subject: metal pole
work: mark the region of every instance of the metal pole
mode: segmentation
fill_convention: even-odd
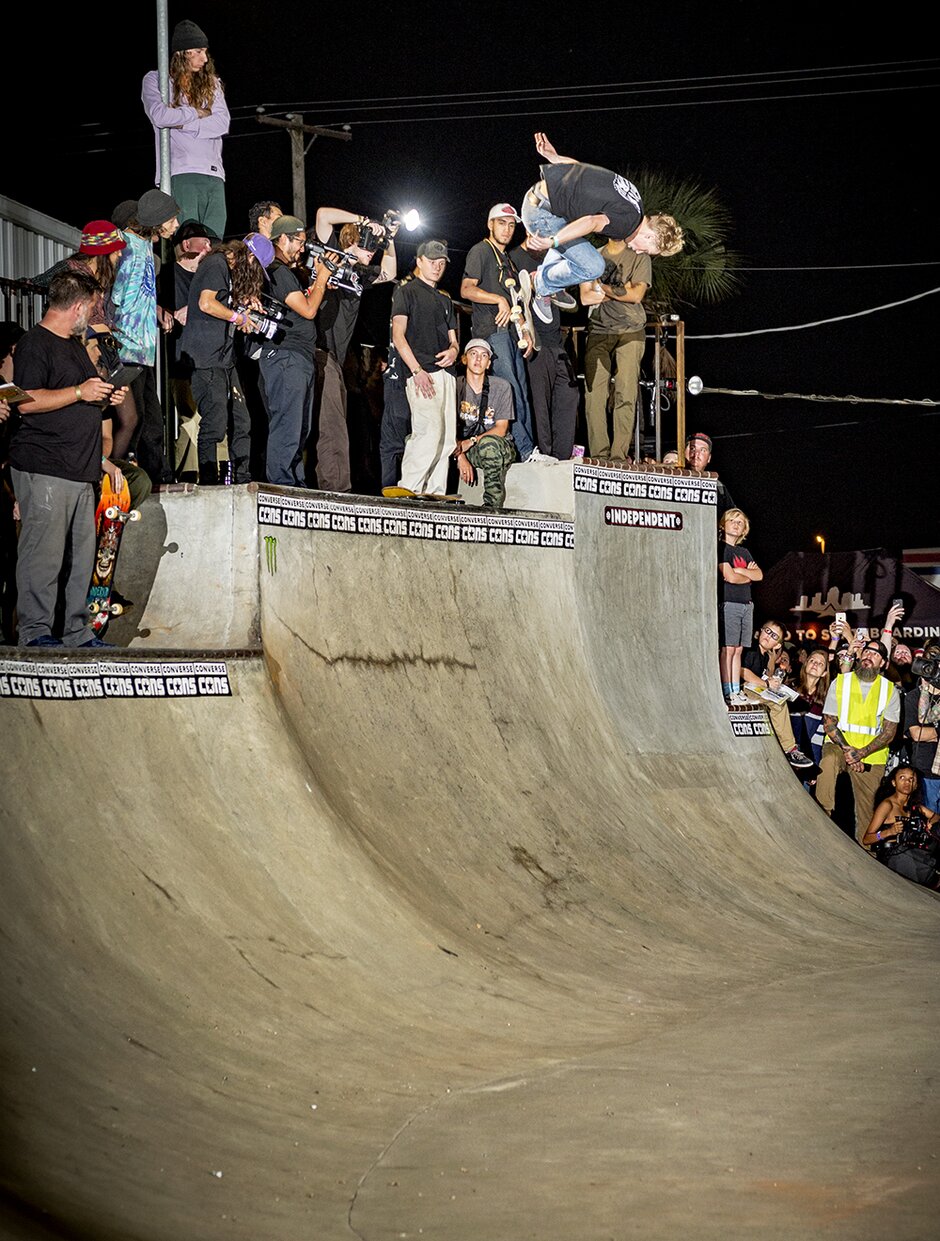
[[[155,373],[163,416],[163,433],[165,461],[170,470],[175,472],[176,410],[170,391],[167,338],[163,330],[158,330],[158,335]],[[157,50],[158,76],[162,100],[165,104],[169,104],[169,38],[167,0],[157,0]],[[159,187],[164,193],[171,194],[170,128],[159,129]],[[174,277],[172,247],[162,239],[159,246],[161,265],[160,288],[165,291],[171,289]]]
[[[661,322],[656,323],[656,343],[654,369],[654,395],[653,399],[655,442],[655,458],[658,462],[661,458],[661,403],[662,399],[661,378],[662,371],[661,362],[661,352],[663,341],[663,331]]]
[[[157,52],[158,74],[161,96],[164,104],[169,104],[169,46],[167,5],[166,0],[157,0]],[[166,193],[171,193],[170,134],[169,128],[161,128],[159,132],[160,165],[159,178],[159,188]]]

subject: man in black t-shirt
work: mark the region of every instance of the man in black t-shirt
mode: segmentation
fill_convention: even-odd
[[[298,217],[283,215],[272,225],[271,236],[275,249],[275,259],[268,271],[273,296],[286,306],[287,312],[276,339],[263,347],[260,365],[264,380],[269,426],[266,455],[266,478],[269,483],[304,487],[304,449],[310,429],[315,380],[314,354],[316,331],[314,320],[321,305],[330,273],[325,264],[319,264],[315,281],[311,285],[299,278],[303,270],[296,266],[306,241],[306,228]]]
[[[14,382],[32,397],[17,406],[10,449],[11,473],[22,522],[17,569],[19,645],[31,647],[53,646],[86,647],[105,645],[91,630],[86,602],[95,554],[95,485],[106,471],[116,491],[124,485],[120,470],[102,456],[102,403],[120,404],[127,393],[100,379],[82,341],[99,288],[92,275],[67,270],[53,279],[49,287],[48,308],[41,321],[18,342],[14,358]],[[53,635],[59,576],[66,559],[69,566],[64,592],[64,620],[61,640]]]
[[[455,311],[449,295],[436,288],[445,270],[448,255],[446,241],[430,240],[420,244],[417,250],[417,277],[396,290],[392,304],[392,340],[402,364],[410,373],[405,386],[411,413],[412,430],[407,440],[403,458],[400,485],[418,493],[446,491],[449,457],[456,440],[456,384],[453,367],[458,355],[458,346]]]
[[[526,193],[521,213],[530,237],[529,249],[546,254],[535,276],[522,282],[527,287],[531,282],[532,310],[546,324],[551,320],[550,296],[571,285],[599,279],[604,270],[604,260],[586,238],[593,233],[624,240],[635,253],[669,256],[679,253],[684,243],[683,232],[671,215],[646,216],[638,188],[621,174],[559,155],[544,133],[535,133],[537,153],[548,161],[540,167],[541,178]]]
[[[308,450],[308,484],[323,490],[346,492],[351,491],[351,481],[347,419],[347,398],[343,367],[356,324],[361,302],[360,296],[345,288],[328,286],[317,320],[317,380],[314,413],[314,430]],[[356,261],[355,272],[364,290],[382,282],[395,280],[398,272],[394,238],[399,225],[393,224],[388,231],[368,217],[337,208],[322,207],[317,210],[315,229],[318,242],[354,256]],[[381,237],[381,260],[375,262],[379,248],[365,249],[360,245],[366,224],[373,242]],[[314,462],[316,474],[312,476]]]

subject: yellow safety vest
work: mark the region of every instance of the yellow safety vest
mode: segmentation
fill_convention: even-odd
[[[838,726],[848,744],[857,749],[867,746],[881,730],[883,716],[894,687],[890,681],[879,675],[869,689],[867,696],[862,697],[861,684],[853,672],[837,676]],[[865,762],[875,765],[881,765],[887,762],[888,750],[887,746],[866,756]]]

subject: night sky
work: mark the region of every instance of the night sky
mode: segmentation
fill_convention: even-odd
[[[839,396],[940,400],[936,367],[940,260],[933,175],[940,60],[908,11],[840,30],[818,5],[771,8],[740,3],[607,6],[566,26],[548,5],[295,6],[260,6],[204,3],[170,9],[170,25],[187,16],[204,28],[235,119],[224,148],[230,231],[247,228],[247,206],[265,197],[291,208],[289,138],[255,122],[255,109],[302,110],[309,124],[352,127],[352,142],[317,139],[306,158],[308,219],[323,203],[377,214],[387,207],[417,207],[427,223],[420,236],[448,237],[453,258],[443,286],[457,294],[464,251],[484,235],[487,210],[497,200],[519,201],[538,170],[531,133],[544,128],[561,153],[630,173],[650,168],[713,188],[735,221],[729,242],[747,267],[739,295],[715,308],[682,307],[688,338],[686,369],[711,387]],[[788,401],[706,394],[687,403],[688,428],[708,430],[716,443],[713,463],[752,522],[751,550],[767,566],[789,550],[815,550],[814,533],[825,534],[829,550],[940,545],[940,421],[930,407]],[[139,101],[140,78],[157,63],[155,5],[113,10],[109,29],[94,34],[80,15],[45,29],[21,90],[7,88],[17,118],[5,151],[5,194],[78,226],[153,184],[153,138]],[[37,32],[22,12],[5,20],[8,47],[29,48]],[[702,341],[697,335],[748,333],[864,313],[861,317],[802,330]],[[29,109],[56,106],[58,121],[35,120]]]

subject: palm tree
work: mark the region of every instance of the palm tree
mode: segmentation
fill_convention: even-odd
[[[646,168],[626,175],[640,188],[646,214],[667,213],[673,215],[684,230],[686,240],[683,250],[672,258],[655,258],[655,281],[645,300],[646,309],[655,314],[719,302],[735,294],[741,285],[740,256],[726,246],[726,240],[732,228],[732,217],[715,192],[695,182],[685,181]]]

